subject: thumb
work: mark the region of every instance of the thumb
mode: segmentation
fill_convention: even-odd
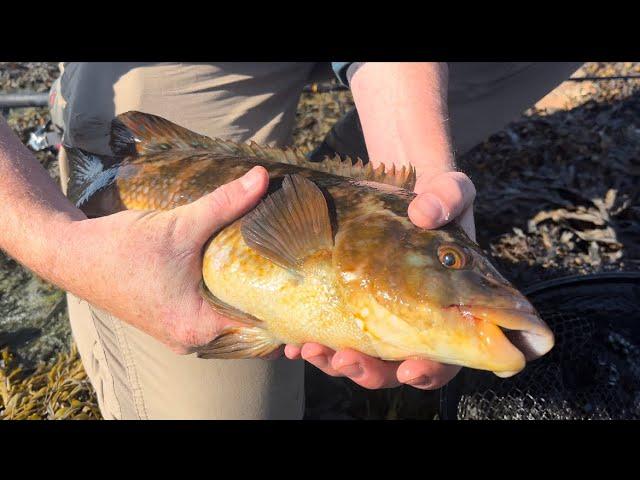
[[[216,231],[239,218],[255,206],[266,192],[269,181],[268,173],[264,167],[256,166],[241,177],[220,187],[190,204],[179,207],[176,211],[180,220],[186,223],[186,229],[194,239],[205,241]]]
[[[462,214],[471,209],[476,193],[475,186],[465,173],[452,171],[438,175],[416,189],[417,195],[409,205],[408,214],[413,223],[419,227],[430,229],[437,228],[457,218]]]

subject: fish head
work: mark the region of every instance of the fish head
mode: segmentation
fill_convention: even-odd
[[[452,224],[437,230],[418,229],[406,218],[387,212],[377,212],[355,219],[337,235],[334,262],[347,301],[359,326],[367,333],[382,356],[388,359],[418,357],[490,371],[506,378],[522,370],[527,362],[546,354],[554,345],[553,333],[540,317],[531,303],[499,273],[479,247],[456,225]]]

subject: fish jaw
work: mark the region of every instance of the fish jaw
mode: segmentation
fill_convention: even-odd
[[[507,339],[501,328],[490,322],[452,308],[430,311],[430,326],[426,326],[426,322],[417,321],[409,316],[399,316],[370,297],[366,298],[352,291],[348,297],[358,326],[369,338],[379,358],[392,361],[400,361],[412,358],[426,359],[443,363],[507,374],[517,373],[525,367],[526,361],[524,354]]]
[[[420,358],[492,372],[501,377],[509,377],[524,369],[527,362],[546,354],[554,345],[553,333],[531,308],[526,307],[523,301],[521,309],[452,306],[443,308],[422,306],[415,306],[410,309],[393,308],[355,288],[349,290],[345,295],[359,327],[369,338],[379,358],[398,361],[410,358]]]
[[[433,328],[421,330],[418,334],[423,338],[422,345],[429,345],[431,352],[426,356],[430,359],[475,369],[491,371],[500,376],[511,376],[525,368],[527,360],[525,354],[508,339],[501,327],[489,320],[473,315],[470,311],[456,307],[450,307],[440,310],[432,309],[432,315],[440,318],[433,322]]]
[[[550,328],[545,324],[534,309],[526,303],[522,302],[520,308],[498,308],[479,306],[466,307],[463,309],[476,318],[481,319],[499,327],[510,341],[524,354],[527,361],[534,360],[549,352],[553,347],[555,343],[554,335]]]

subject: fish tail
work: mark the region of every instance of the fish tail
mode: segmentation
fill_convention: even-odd
[[[77,207],[81,207],[93,195],[106,187],[112,183],[115,177],[117,169],[114,165],[117,163],[115,158],[107,155],[102,156],[87,152],[79,148],[71,147],[65,145],[64,149],[68,159],[69,167],[69,177],[67,187],[67,196]]]

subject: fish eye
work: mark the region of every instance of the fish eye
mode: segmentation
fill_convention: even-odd
[[[439,260],[444,267],[454,269],[460,269],[464,267],[466,263],[466,258],[463,252],[456,247],[449,245],[443,245],[438,248],[438,256]]]

